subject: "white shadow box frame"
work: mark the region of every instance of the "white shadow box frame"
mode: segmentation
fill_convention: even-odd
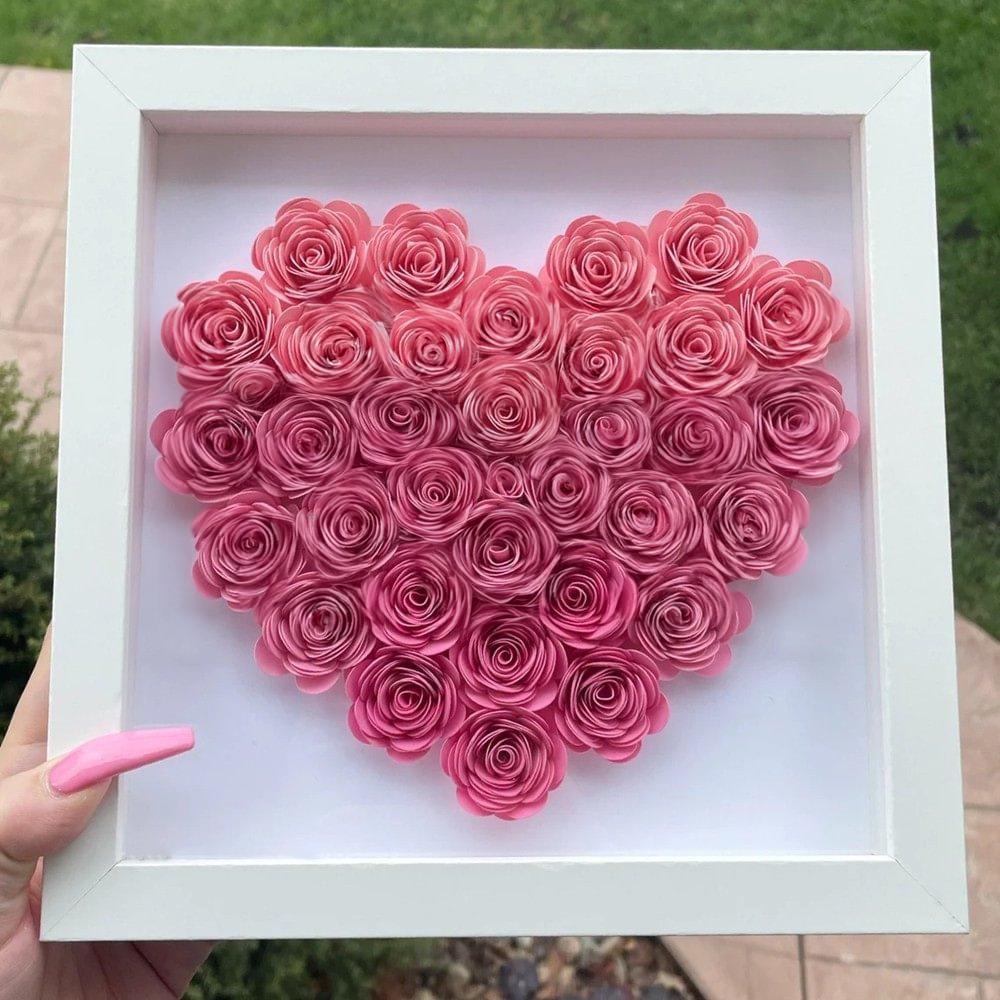
[[[928,54],[924,53],[238,49],[82,46],[75,50],[50,745],[53,755],[101,733],[141,725],[194,723],[200,741],[193,753],[120,780],[78,842],[47,861],[41,921],[44,939],[659,933],[961,932],[967,926],[945,458]],[[537,818],[509,824],[464,815],[432,760],[403,768],[346,736],[341,692],[309,699],[252,667],[252,623],[196,596],[190,583],[192,500],[167,494],[152,477],[148,420],[180,394],[158,339],[159,320],[181,284],[244,266],[252,237],[288,196],[357,199],[377,217],[394,201],[456,206],[493,262],[538,268],[548,240],[575,215],[591,212],[640,221],[709,187],[759,221],[762,253],[826,260],[855,317],[851,338],[828,359],[863,421],[863,439],[833,486],[811,493],[810,562],[793,580],[766,579],[749,587],[758,614],[724,677],[672,683],[673,721],[630,765],[580,763]]]

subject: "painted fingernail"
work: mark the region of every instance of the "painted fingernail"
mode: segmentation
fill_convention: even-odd
[[[49,787],[59,794],[71,794],[123,773],[189,751],[195,744],[194,730],[189,727],[169,727],[165,728],[141,729],[106,735],[89,741],[76,748],[55,764],[49,774]]]

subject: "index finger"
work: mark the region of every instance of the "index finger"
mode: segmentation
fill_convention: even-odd
[[[19,700],[0,749],[0,778],[31,768],[45,759],[48,721],[48,707],[51,648],[51,626],[46,632],[36,665]]]

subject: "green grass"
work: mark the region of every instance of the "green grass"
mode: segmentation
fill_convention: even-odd
[[[0,62],[67,67],[75,41],[256,44],[613,47],[915,48],[932,50],[951,484],[957,604],[962,611],[1000,636],[1000,431],[996,411],[1000,385],[1000,0],[756,0],[380,0],[143,0],[8,0],[0,5]]]

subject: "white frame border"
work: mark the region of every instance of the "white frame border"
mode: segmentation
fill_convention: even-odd
[[[49,749],[53,755],[121,725],[130,651],[133,512],[141,502],[140,457],[145,437],[142,372],[146,303],[143,279],[157,134],[162,131],[315,131],[350,121],[352,129],[424,128],[430,117],[444,128],[558,132],[711,135],[823,135],[851,137],[864,259],[858,263],[857,328],[866,345],[861,386],[869,433],[863,447],[871,524],[868,554],[875,569],[870,633],[883,752],[885,852],[858,856],[279,861],[134,861],[122,857],[117,796],[112,790],[87,831],[67,850],[47,860],[41,926],[44,940],[653,933],[964,932],[967,918],[947,497],[928,53],[916,52],[788,52],[313,49],[79,46],[75,49],[52,680]]]

